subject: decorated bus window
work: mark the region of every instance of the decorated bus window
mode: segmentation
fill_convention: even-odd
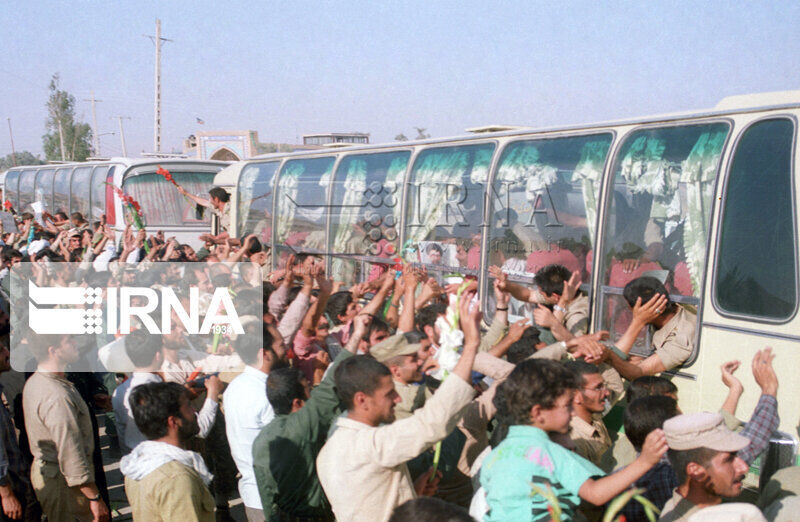
[[[92,167],[79,167],[74,170],[71,178],[70,199],[70,213],[79,212],[86,219],[90,218],[89,212],[90,210],[90,191]]]
[[[324,253],[326,248],[327,192],[335,160],[334,156],[318,158],[290,160],[285,163],[280,172],[278,183],[279,192],[276,215],[276,247],[285,245],[297,252],[314,253]],[[283,250],[278,262],[281,267],[287,250]]]
[[[479,268],[484,196],[495,143],[480,144],[427,149],[420,152],[414,163],[407,189],[406,219],[405,223],[406,239],[402,249],[403,259],[441,267],[443,271],[474,272]]]
[[[334,256],[332,262],[332,277],[349,285],[361,280],[372,280],[378,277],[392,265],[398,249],[399,225],[401,217],[401,200],[403,183],[410,155],[408,151],[377,154],[350,155],[342,159],[337,168],[333,183],[332,222],[330,241],[330,251]],[[386,259],[387,263],[370,263],[365,257]]]
[[[35,170],[26,170],[21,173],[19,181],[19,205],[18,210],[21,212],[31,212],[31,206],[30,206],[34,199],[34,184],[37,171]]]
[[[55,169],[44,169],[39,171],[36,177],[34,191],[34,201],[38,201],[42,203],[44,209],[51,213],[52,209],[52,192]]]
[[[563,265],[571,272],[579,271],[582,281],[588,282],[592,271],[586,266],[594,249],[599,196],[605,163],[612,140],[611,133],[595,135],[520,141],[511,143],[505,147],[499,161],[490,196],[491,212],[487,264],[500,267],[514,281],[530,284],[532,278],[540,269],[553,264]],[[511,304],[511,316],[528,316],[529,312],[527,305],[514,300]],[[493,293],[489,291],[490,308],[493,309]]]
[[[70,168],[58,168],[55,173],[53,187],[53,208],[55,212],[61,212],[68,216],[69,213],[69,196],[70,180],[72,169]]]
[[[125,178],[122,189],[140,203],[145,223],[149,226],[180,225],[188,225],[202,223],[210,223],[210,212],[203,212],[202,217],[198,216],[195,204],[180,194],[164,176],[154,173],[146,173]],[[215,174],[211,172],[177,172],[170,170],[173,180],[191,194],[207,194],[212,185]]]
[[[272,225],[273,226],[272,211],[274,188],[273,183],[275,173],[280,163],[276,161],[273,162],[250,164],[245,167],[239,179],[238,192],[238,208],[239,236],[243,237],[254,233],[262,244],[271,244]]]
[[[621,145],[613,169],[613,181],[608,196],[608,211],[601,259],[601,328],[610,330],[613,341],[623,334],[630,323],[631,309],[622,297],[622,291],[626,284],[639,277],[650,276],[660,280],[675,300],[694,313],[701,292],[715,181],[729,128],[725,122],[638,130],[629,135]]]
[[[5,191],[4,196],[5,201],[10,201],[15,209],[18,207],[18,184],[20,175],[20,171],[16,170],[9,170],[6,174],[4,182]]]
[[[99,221],[105,213],[106,197],[106,189],[107,185],[105,185],[109,167],[107,166],[99,166],[94,168],[92,176],[91,191],[91,221]]]

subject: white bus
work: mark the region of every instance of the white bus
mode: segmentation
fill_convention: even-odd
[[[800,365],[800,318],[798,314],[797,157],[800,91],[725,98],[715,109],[692,113],[547,129],[521,129],[448,138],[269,155],[233,164],[219,173],[214,182],[232,193],[232,228],[239,237],[253,232],[273,247],[272,266],[278,267],[289,250],[324,254],[331,275],[348,283],[371,277],[393,262],[392,250],[429,264],[429,272],[477,275],[486,317],[493,315],[488,266],[502,264],[517,282],[530,282],[538,268],[556,262],[583,273],[584,288],[591,300],[591,330],[609,329],[613,341],[624,333],[631,314],[621,295],[625,283],[648,272],[664,275],[673,300],[698,312],[694,354],[680,369],[669,373],[679,388],[683,411],[718,410],[727,392],[720,380],[720,364],[738,358],[748,368],[738,371],[746,389],[738,414],[746,418],[756,403],[759,393],[748,366],[756,350],[772,345],[780,380],[779,409],[785,442],[795,443],[800,412],[800,381],[793,373]],[[633,353],[647,356],[650,344],[642,338]]]
[[[128,158],[113,158],[106,161],[15,167],[6,172],[2,183],[4,199],[9,201],[18,212],[33,212],[31,204],[41,202],[45,210],[53,215],[61,211],[68,216],[75,212],[81,213],[88,222],[98,221],[105,214],[107,222],[120,232],[125,228],[125,213],[121,201],[110,185],[120,188],[140,203],[148,234],[162,229],[166,237],[175,236],[180,242],[200,246],[199,235],[207,232],[211,221],[209,212],[199,213],[194,204],[183,197],[163,176],[156,174],[158,167],[166,168],[176,181],[191,193],[207,196],[215,175],[229,163],[216,161],[157,158],[134,159]]]

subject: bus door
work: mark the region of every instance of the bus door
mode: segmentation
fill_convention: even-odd
[[[759,400],[760,392],[749,367],[755,351],[771,346],[775,356],[774,365],[779,380],[778,403],[781,424],[768,453],[761,460],[761,481],[765,480],[774,468],[795,464],[800,406],[800,381],[797,377],[800,348],[800,321],[798,317],[797,220],[795,213],[798,186],[794,175],[797,159],[794,155],[797,139],[796,118],[787,116],[752,116],[744,124],[733,146],[726,176],[718,192],[720,204],[715,237],[710,250],[715,256],[709,264],[698,361],[691,368],[704,377],[694,389],[682,391],[680,400],[693,410],[717,410],[728,390],[719,383],[719,365],[730,360],[740,360],[743,367],[737,374],[745,389],[737,412],[739,419],[748,420]]]
[[[237,204],[236,235],[241,238],[254,233],[261,244],[265,246],[272,245],[274,187],[275,175],[280,165],[280,161],[247,164],[242,170],[237,187]]]

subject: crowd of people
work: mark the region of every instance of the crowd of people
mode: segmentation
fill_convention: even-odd
[[[730,392],[718,412],[682,413],[675,385],[659,373],[679,366],[693,354],[695,313],[672,301],[662,282],[652,276],[633,279],[623,290],[633,318],[624,334],[612,344],[606,332],[589,332],[589,299],[580,290],[580,275],[559,264],[539,269],[531,287],[512,282],[500,267],[492,267],[493,316],[485,318],[477,305],[475,279],[446,285],[412,263],[382,271],[382,275],[349,288],[325,275],[323,259],[299,252],[281,259],[281,269],[268,272],[271,251],[254,236],[205,235],[200,250],[128,227],[119,242],[105,222],[87,223],[81,215],[47,217],[45,225],[22,213],[19,233],[3,234],[1,286],[8,292],[12,266],[28,260],[38,286],[168,286],[179,281],[197,286],[201,295],[225,286],[244,303],[249,292],[259,308],[241,311],[244,332],[224,344],[190,342],[180,327],[158,336],[141,327],[122,337],[24,334],[12,348],[31,358],[18,386],[4,388],[0,416],[0,496],[3,520],[102,521],[112,518],[99,447],[97,415],[105,414],[106,431],[123,455],[119,464],[135,521],[230,520],[229,501],[239,495],[248,521],[416,521],[601,520],[609,508],[628,520],[691,520],[710,520],[725,516],[738,520],[788,520],[800,494],[798,467],[782,470],[765,486],[758,506],[737,501],[750,463],[765,450],[778,425],[776,377],[770,348],[757,351],[751,367],[762,396],[746,424],[735,417],[743,386],[735,376],[738,360],[722,366],[721,380]],[[634,343],[645,328],[651,329],[652,355],[632,356]],[[224,217],[228,195],[213,192],[210,199],[192,198]],[[193,262],[190,268],[153,274],[154,263]],[[9,373],[9,336],[0,344],[0,372]],[[511,301],[525,309],[529,318],[509,323]],[[122,374],[115,365],[123,359],[131,370]]]

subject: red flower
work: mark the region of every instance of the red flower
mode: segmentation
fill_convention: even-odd
[[[7,199],[4,203],[4,208],[8,211],[10,211],[12,208],[12,203],[8,200]]]
[[[156,174],[163,176],[167,181],[171,183],[177,187],[178,185],[173,178],[169,171],[159,166],[158,170],[157,168]]]

